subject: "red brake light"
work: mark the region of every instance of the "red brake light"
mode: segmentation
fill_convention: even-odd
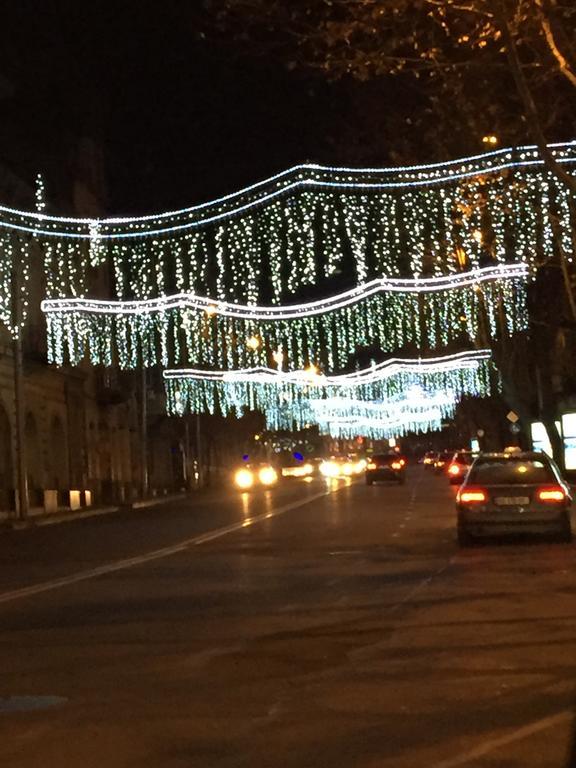
[[[537,490],[537,497],[539,501],[544,502],[563,502],[566,498],[566,494],[560,486],[552,486],[548,487],[543,487]]]
[[[457,464],[451,464],[448,469],[448,472],[452,475],[456,475],[460,473],[460,466]]]
[[[391,469],[397,470],[401,469],[404,463],[405,462],[401,461],[399,462],[392,462],[391,466],[393,468]]]
[[[376,464],[373,462],[369,462],[367,465],[367,469],[372,470],[376,469]]]
[[[488,500],[487,492],[481,488],[468,487],[459,491],[457,498],[457,502],[465,504],[483,503]]]
[[[405,459],[401,459],[399,460],[400,466],[404,466],[406,462]]]

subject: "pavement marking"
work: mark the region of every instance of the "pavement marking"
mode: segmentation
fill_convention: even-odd
[[[180,553],[192,547],[206,543],[272,518],[277,517],[319,499],[330,495],[350,486],[349,484],[342,484],[335,487],[331,486],[326,490],[255,516],[247,518],[241,521],[182,541],[172,545],[137,556],[116,561],[66,576],[0,594],[0,605],[58,589],[84,581],[131,568]]]
[[[531,723],[515,731],[504,736],[488,740],[466,753],[460,755],[437,763],[432,764],[429,768],[458,768],[466,765],[500,748],[512,743],[526,738],[536,733],[553,727],[561,723],[570,722],[574,719],[574,713],[569,710],[565,710],[556,714]]]

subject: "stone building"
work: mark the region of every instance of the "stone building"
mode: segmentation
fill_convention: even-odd
[[[40,307],[42,296],[42,271],[40,267],[31,274],[30,311],[23,342],[25,395],[24,412],[28,486],[31,507],[74,507],[79,504],[127,502],[141,494],[142,483],[141,375],[135,373],[93,368],[86,363],[76,368],[56,368],[47,364],[45,323]],[[152,495],[180,491],[185,483],[183,424],[165,416],[160,377],[148,377],[147,396],[148,411],[147,450],[149,491]],[[6,328],[0,328],[0,511],[14,510],[16,450],[15,441],[14,362],[11,340]],[[95,145],[87,139],[80,147],[72,193],[74,215],[95,216],[101,213],[102,186],[101,165]],[[0,203],[33,210],[34,190],[6,168],[0,167]]]

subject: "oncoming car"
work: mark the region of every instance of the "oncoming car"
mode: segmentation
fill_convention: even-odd
[[[366,466],[365,474],[366,484],[371,485],[377,481],[394,481],[402,485],[405,481],[406,458],[395,453],[388,454],[378,454],[371,457]]]
[[[351,477],[360,473],[364,470],[366,464],[365,460],[357,457],[343,456],[334,456],[324,460],[319,466],[319,471],[321,475],[328,479],[332,478]]]
[[[278,482],[279,476],[277,471],[271,464],[262,462],[257,464],[246,464],[237,469],[234,474],[234,484],[238,489],[246,491],[251,489],[255,486],[260,486],[269,487],[274,485]]]
[[[464,482],[458,491],[456,500],[458,541],[461,546],[468,546],[474,543],[476,537],[501,533],[525,532],[530,533],[554,533],[563,541],[572,541],[572,535],[569,509],[572,500],[569,487],[563,480],[555,463],[543,452],[481,454],[473,463]]]

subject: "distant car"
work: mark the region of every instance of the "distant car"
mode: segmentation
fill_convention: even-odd
[[[282,477],[296,478],[300,478],[312,476],[314,474],[315,468],[311,461],[301,460],[294,460],[286,462],[281,469],[281,473]]]
[[[424,455],[422,462],[425,468],[430,469],[432,468],[435,460],[437,456],[437,452],[431,451],[427,451]]]
[[[393,481],[403,485],[405,478],[406,461],[405,457],[393,453],[391,454],[381,454],[373,455],[368,461],[365,471],[365,479],[367,484],[371,486],[374,482],[381,481]]]
[[[327,459],[323,460],[319,466],[319,473],[326,478],[334,478],[351,477],[361,473],[365,466],[365,460],[354,456],[333,456]]]
[[[445,469],[451,460],[454,455],[454,449],[449,451],[443,451],[438,453],[434,461],[433,467],[436,474],[441,474]]]
[[[537,533],[553,532],[563,541],[572,541],[572,533],[569,509],[572,501],[569,487],[563,480],[555,463],[543,452],[505,453],[482,454],[475,460],[458,492],[456,501],[458,542],[462,546],[470,546],[478,536],[518,532]]]
[[[461,484],[474,460],[479,454],[472,451],[464,450],[455,453],[449,463],[445,468],[450,484]]]
[[[237,488],[244,491],[250,490],[255,486],[259,486],[269,487],[277,484],[279,477],[277,470],[269,463],[265,462],[251,464],[246,464],[240,467],[235,471],[233,479]]]

